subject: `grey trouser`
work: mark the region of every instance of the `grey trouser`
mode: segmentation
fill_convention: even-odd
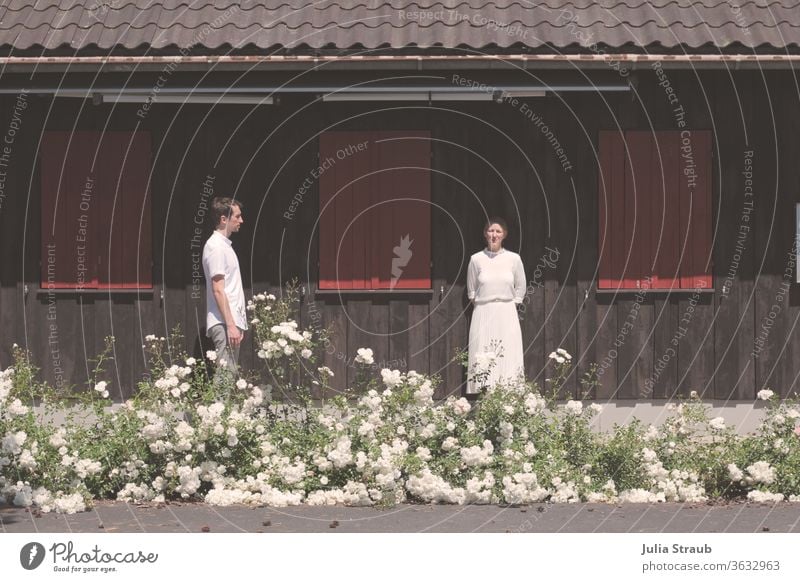
[[[236,375],[238,365],[240,344],[234,347],[229,344],[227,333],[226,326],[222,324],[217,324],[207,330],[207,336],[213,341],[217,355],[218,360],[223,358],[226,362],[226,368]],[[239,329],[244,335],[244,330]]]

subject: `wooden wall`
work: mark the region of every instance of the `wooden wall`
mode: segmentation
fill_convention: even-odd
[[[302,321],[333,325],[335,332],[327,360],[340,387],[354,378],[353,358],[358,347],[372,347],[376,361],[441,376],[440,396],[461,393],[465,372],[450,360],[456,349],[466,345],[470,312],[464,288],[469,255],[482,248],[481,230],[486,215],[505,215],[513,231],[506,246],[522,254],[531,288],[522,323],[527,376],[540,382],[550,375],[546,354],[560,346],[574,354],[576,365],[563,396],[580,397],[578,379],[592,362],[605,363],[595,399],[661,399],[695,390],[707,397],[750,401],[765,386],[785,395],[795,391],[800,367],[798,285],[782,286],[794,235],[794,204],[799,202],[800,110],[792,74],[777,72],[666,72],[689,128],[714,130],[713,261],[715,291],[697,295],[687,292],[612,295],[596,292],[598,250],[598,132],[603,129],[678,129],[675,108],[652,69],[638,72],[633,93],[574,93],[502,103],[314,103],[299,96],[262,108],[156,105],[142,118],[133,104],[116,106],[29,96],[13,141],[0,210],[0,365],[9,365],[11,343],[29,347],[47,379],[53,380],[52,322],[66,377],[78,384],[87,381],[88,359],[101,350],[104,336],[114,334],[118,347],[107,377],[122,389],[111,390],[116,400],[128,395],[144,372],[143,335],[164,335],[178,323],[186,335],[186,350],[201,355],[205,319],[203,281],[198,295],[192,281],[192,236],[206,184],[212,183],[215,195],[232,195],[244,202],[244,226],[234,240],[248,294],[277,289],[295,276],[305,285]],[[317,165],[317,135],[326,130],[423,129],[432,133],[432,293],[327,295],[315,293],[318,253],[314,227],[319,207],[315,186],[288,220],[284,216],[299,188]],[[153,293],[57,295],[55,320],[47,320],[50,297],[40,291],[40,205],[37,148],[43,129],[134,129],[138,126],[153,132]],[[17,98],[5,95],[0,102],[0,134],[9,126]],[[745,199],[745,154],[752,150],[753,197]],[[747,238],[739,239],[745,200],[754,200]],[[245,367],[258,366],[250,340],[243,347]],[[560,159],[542,129],[546,124],[565,152]],[[730,270],[735,272],[728,293],[721,290]],[[677,339],[674,356],[665,356]]]

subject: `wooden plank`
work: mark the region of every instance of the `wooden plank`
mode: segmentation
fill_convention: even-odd
[[[679,208],[676,195],[680,176],[679,162],[680,150],[679,132],[665,129],[657,134],[657,147],[653,152],[654,160],[651,166],[655,169],[652,174],[651,191],[654,197],[654,202],[651,207],[651,248],[654,252],[652,286],[659,289],[667,289],[666,294],[657,293],[653,295],[654,322],[652,335],[653,349],[653,370],[642,386],[642,397],[660,399],[672,397],[677,380],[677,366],[678,360],[676,348],[678,321],[678,297],[673,291],[680,288],[679,271]],[[669,114],[663,115],[662,122],[667,128],[674,123]]]
[[[319,212],[320,217],[319,228],[319,247],[320,251],[319,284],[321,289],[330,289],[336,287],[336,255],[337,249],[336,226],[336,205],[337,201],[336,192],[336,167],[325,173],[319,177],[318,184]],[[324,163],[328,159],[334,160],[337,142],[334,132],[324,132],[319,137],[319,152],[318,161],[315,165]]]
[[[31,304],[39,307],[34,297],[41,281],[40,257],[46,258],[46,250],[41,245],[42,239],[40,214],[41,206],[38,192],[40,180],[39,169],[33,151],[41,136],[42,108],[37,99],[26,98],[27,107],[24,111],[24,127],[15,137],[15,142],[3,168],[5,181],[0,202],[0,247],[4,252],[4,260],[0,261],[0,329],[4,329],[0,346],[0,365],[3,369],[12,364],[12,345],[16,343],[23,348],[32,349],[32,344],[41,345],[39,337],[47,334],[46,311],[36,313],[35,319],[24,319],[23,315],[32,316]],[[0,96],[0,106],[3,112],[3,123],[10,122],[15,107],[19,107],[17,95]],[[33,355],[37,365],[43,355],[37,350]],[[28,282],[29,296],[24,295],[24,286]],[[30,213],[27,221],[21,220],[26,211]],[[32,196],[26,196],[31,186]]]
[[[799,265],[789,258],[795,235],[793,218],[796,204],[800,202],[800,181],[794,160],[798,158],[799,148],[795,138],[800,127],[800,118],[797,107],[798,101],[797,95],[780,91],[781,79],[773,77],[770,81],[770,91],[779,91],[776,108],[777,119],[780,119],[777,151],[779,152],[778,175],[780,188],[779,213],[783,218],[779,227],[783,242],[781,246],[786,252],[782,277],[782,283],[784,290],[788,284],[789,290],[782,301],[785,312],[783,319],[787,329],[783,342],[783,350],[776,367],[776,386],[780,387],[779,394],[785,398],[797,393],[800,382],[800,343],[797,339],[800,328],[800,287],[795,283]]]
[[[349,176],[351,183],[352,205],[349,216],[341,215],[345,222],[339,225],[343,228],[345,244],[339,257],[339,262],[348,260],[343,256],[344,252],[352,252],[352,270],[351,277],[353,289],[368,289],[372,287],[373,247],[372,228],[378,213],[376,197],[381,195],[373,190],[370,173],[375,170],[372,164],[372,152],[368,149],[363,152],[358,152],[357,145],[365,142],[374,148],[375,133],[365,132],[341,132],[340,148],[337,153],[337,165],[343,165],[351,169]]]
[[[139,377],[136,373],[138,352],[141,348],[141,341],[138,333],[125,333],[126,330],[136,330],[136,321],[138,302],[133,296],[125,296],[116,300],[113,308],[114,312],[113,331],[116,345],[115,356],[115,366],[118,376],[118,387],[120,391],[117,396],[123,399],[127,399],[133,396]],[[121,331],[125,335],[119,336]],[[102,337],[97,338],[102,341]]]
[[[322,326],[331,329],[330,342],[326,347],[323,364],[329,367],[335,374],[330,383],[335,393],[340,393],[347,389],[349,382],[348,378],[349,360],[347,338],[348,318],[343,306],[336,297],[323,299],[316,299],[316,305],[322,314]]]
[[[115,336],[115,344],[110,360],[104,364],[105,371],[97,379],[109,382],[109,394],[114,400],[121,401],[128,396],[131,391],[130,380],[120,373],[121,368],[125,368],[125,360],[131,356],[133,335],[118,333],[123,329],[120,325],[130,326],[130,322],[120,321],[121,311],[119,297],[109,300],[108,296],[87,295],[76,298],[80,316],[83,321],[83,334],[82,341],[85,361],[90,376],[95,364],[89,360],[95,359],[105,346],[105,338],[109,336]]]
[[[429,132],[408,131],[404,132],[379,132],[377,178],[380,185],[378,189],[383,194],[378,211],[379,220],[375,223],[377,245],[373,246],[374,259],[374,280],[376,288],[393,289],[419,289],[430,288],[430,137]],[[396,264],[397,277],[393,272]]]
[[[635,250],[636,236],[642,218],[637,197],[644,194],[643,190],[649,186],[649,180],[639,180],[642,167],[647,168],[650,160],[650,155],[643,155],[642,149],[649,148],[648,142],[651,138],[641,134],[637,129],[646,126],[647,120],[646,106],[641,102],[649,103],[654,88],[648,87],[638,93],[638,101],[631,103],[624,97],[617,103],[619,122],[625,131],[626,148],[625,163],[625,248],[622,253],[625,266],[623,285],[629,292],[615,298],[617,313],[617,326],[614,343],[618,356],[616,398],[635,399],[642,397],[645,383],[651,376],[653,368],[653,351],[652,330],[655,319],[653,300],[641,287],[642,281],[641,264],[648,265]]]
[[[748,129],[757,163],[754,159],[754,178],[755,202],[753,215],[754,239],[754,269],[755,295],[753,351],[756,366],[753,399],[759,390],[768,388],[780,392],[780,387],[775,385],[772,375],[772,367],[781,345],[775,342],[774,327],[778,321],[770,321],[768,316],[775,302],[776,292],[778,288],[783,257],[773,258],[780,251],[775,249],[777,184],[777,161],[774,155],[774,129],[770,110],[755,104],[770,102],[771,93],[761,77],[754,74],[748,74],[752,87],[753,115],[751,124]]]
[[[408,304],[408,369],[421,373],[428,374],[430,369],[430,300],[425,298],[416,298]]]
[[[125,286],[125,257],[124,248],[134,244],[131,239],[124,240],[126,215],[124,203],[124,180],[129,177],[125,173],[126,158],[132,134],[125,132],[108,131],[98,135],[97,151],[92,153],[93,160],[96,164],[97,180],[98,186],[92,206],[95,207],[102,222],[95,225],[97,252],[99,256],[97,279],[99,288],[116,288]]]
[[[601,288],[617,289],[624,288],[625,267],[627,254],[626,231],[626,201],[625,197],[627,160],[625,146],[622,133],[617,130],[601,131],[599,146],[600,150],[601,162],[606,169],[602,177],[606,186],[605,197],[600,199],[606,213],[604,223],[610,227],[610,232],[605,232],[604,248],[608,246],[607,252],[609,253],[608,270],[600,282]]]
[[[355,169],[352,158],[335,162],[335,174],[337,182],[336,193],[337,191],[336,216],[335,265],[338,288],[345,289],[363,288],[363,284],[355,281],[356,264],[364,259],[365,252],[364,248],[357,248],[355,244],[355,238],[351,223],[354,212],[354,189]],[[346,138],[340,133],[338,140],[339,146],[344,145]]]
[[[392,264],[394,257],[393,247],[399,243],[395,236],[396,213],[403,207],[397,200],[403,196],[404,185],[401,181],[404,173],[399,168],[405,164],[401,147],[396,140],[401,137],[393,132],[374,132],[372,143],[372,174],[370,178],[375,186],[370,186],[374,193],[374,217],[370,221],[373,231],[373,243],[370,247],[372,260],[371,271],[371,286],[375,289],[389,289],[392,285]],[[408,248],[408,252],[414,253]]]
[[[650,236],[653,228],[651,208],[653,193],[651,189],[654,169],[652,163],[656,156],[654,135],[647,131],[628,131],[626,135],[630,171],[625,175],[630,176],[630,182],[626,184],[626,201],[629,196],[627,188],[633,188],[632,205],[626,206],[626,239],[630,241],[629,255],[626,280],[631,288],[640,289],[649,286],[648,279],[651,275],[652,253]]]
[[[680,289],[679,268],[679,258],[680,250],[679,239],[680,209],[677,196],[681,174],[680,163],[680,132],[667,130],[657,133],[658,147],[653,149],[653,161],[651,165],[654,169],[651,179],[651,192],[655,202],[651,206],[651,224],[655,226],[651,231],[650,243],[654,259],[652,288]]]
[[[678,378],[678,354],[675,343],[679,338],[678,328],[679,296],[673,292],[667,295],[657,294],[653,296],[654,325],[652,334],[653,344],[653,370],[642,386],[642,398],[667,399],[674,397]]]
[[[404,372],[409,370],[409,300],[404,300],[396,299],[394,300],[389,300],[389,308],[388,362],[386,366],[392,369],[399,369]]]
[[[704,295],[693,291],[690,295],[682,294],[679,304],[679,330],[682,334],[678,348],[678,375],[677,394],[686,397],[691,391],[695,391],[699,394],[707,396],[713,394],[714,379],[713,374],[713,341],[709,341],[712,336],[708,332],[711,328],[713,317],[713,304],[711,295]]]
[[[123,164],[123,173],[120,185],[123,226],[121,239],[123,272],[122,277],[123,285],[131,288],[148,287],[152,286],[152,231],[151,226],[152,212],[148,181],[151,173],[151,148],[149,132],[138,132],[130,134],[126,133],[130,140],[130,145],[126,152]]]
[[[679,132],[675,131],[674,105],[662,93],[650,93],[648,111],[656,128],[654,148],[652,152],[650,189],[653,200],[650,208],[652,277],[651,287],[667,289],[666,293],[653,293],[653,328],[651,334],[653,349],[653,369],[641,386],[640,397],[658,399],[670,398],[677,380],[677,353],[672,343],[675,338],[678,318],[678,297],[671,291],[680,287],[679,274],[678,242],[679,208],[676,195],[680,176],[679,165],[680,149]]]
[[[553,272],[555,265],[549,260],[553,246],[549,244],[554,228],[554,205],[551,192],[545,196],[544,171],[539,161],[542,155],[553,155],[552,151],[540,154],[540,144],[535,124],[526,119],[520,119],[522,105],[512,106],[504,119],[503,132],[510,138],[503,137],[488,148],[494,166],[508,185],[498,186],[504,191],[509,188],[521,216],[521,224],[515,225],[517,248],[524,265],[527,282],[526,294],[521,307],[521,326],[526,379],[542,387],[549,372],[546,355],[548,351],[545,321],[546,308],[545,285],[547,280],[555,276]],[[476,235],[482,233],[483,221],[474,223]],[[533,110],[537,101],[525,101],[525,107]],[[508,138],[520,146],[509,149],[507,143]],[[490,197],[484,202],[488,205],[493,202]],[[562,172],[558,164],[557,171]]]
[[[191,242],[194,231],[194,219],[198,214],[198,203],[195,198],[207,172],[213,172],[219,180],[219,172],[212,168],[218,137],[214,131],[204,125],[203,117],[204,111],[196,109],[181,111],[181,123],[175,131],[164,134],[159,156],[171,170],[166,199],[158,205],[163,209],[163,230],[153,229],[157,233],[163,233],[155,238],[163,247],[160,264],[161,287],[156,297],[157,329],[144,331],[165,337],[178,325],[190,345],[204,341],[206,332],[205,326],[206,314],[205,301],[198,307],[191,297],[191,284],[186,284],[194,267],[192,255]],[[215,230],[209,211],[205,216],[207,221],[202,238],[200,254],[207,238]],[[193,343],[198,319],[202,325],[200,336]],[[203,347],[213,350],[213,343],[207,340]],[[154,219],[159,221],[161,214],[155,208]],[[205,298],[205,281],[202,293]],[[152,122],[154,126],[157,122],[155,117]],[[196,135],[195,128],[201,128]]]
[[[693,195],[696,205],[696,211],[692,215],[692,245],[694,272],[693,288],[712,289],[711,268],[712,257],[711,240],[711,226],[712,222],[711,203],[712,142],[710,130],[693,131],[692,136],[697,168],[697,183]]]
[[[636,242],[637,228],[641,219],[640,212],[641,183],[643,179],[640,172],[643,157],[641,148],[646,146],[646,142],[642,137],[642,132],[634,131],[626,131],[624,135],[625,145],[625,171],[624,204],[620,207],[624,209],[624,244],[622,252],[623,275],[622,280],[622,288],[627,289],[638,289],[641,274],[639,270],[640,266],[640,254]]]
[[[755,362],[753,357],[754,323],[754,256],[755,234],[752,220],[753,188],[746,192],[745,176],[741,172],[759,173],[759,164],[753,162],[751,136],[753,106],[750,83],[741,79],[737,80],[724,73],[718,73],[714,80],[717,94],[737,95],[738,99],[720,99],[715,102],[715,143],[717,154],[713,176],[716,181],[714,207],[717,211],[719,219],[715,221],[714,268],[717,307],[714,320],[715,378],[715,397],[719,399],[745,400],[754,398]]]
[[[135,384],[150,372],[146,364],[146,355],[142,346],[146,335],[153,333],[163,337],[166,332],[164,324],[160,293],[164,286],[162,267],[165,253],[164,236],[167,226],[167,208],[171,201],[176,175],[169,147],[176,145],[168,140],[177,138],[176,134],[167,130],[170,121],[169,112],[161,112],[157,110],[145,121],[144,128],[151,125],[152,153],[152,166],[150,220],[151,265],[145,267],[150,271],[152,279],[152,292],[143,292],[135,297],[133,326],[130,331],[134,344],[131,356],[133,369],[133,385],[122,390],[132,392],[135,388]],[[189,292],[184,303],[187,310],[191,310],[199,303],[203,332],[205,327],[205,293],[204,280],[200,279],[201,288],[199,300],[194,300]],[[203,357],[205,347],[198,344],[187,351],[196,358]],[[198,332],[192,333],[191,329],[185,329],[188,347]],[[187,248],[185,257],[191,266],[191,248]],[[191,213],[185,222],[192,223],[195,217]],[[202,253],[202,246],[205,242],[204,236],[197,251]],[[192,279],[190,270],[187,275],[190,289]],[[202,261],[198,267],[202,275]],[[195,225],[189,224],[190,230]],[[181,224],[176,228],[184,228]]]
[[[15,261],[0,261],[3,267],[10,267],[15,295],[10,301],[4,301],[4,310],[12,310],[3,318],[7,324],[4,328],[13,330],[14,340],[23,348],[30,351],[33,361],[40,369],[40,377],[54,386],[56,382],[53,372],[51,349],[50,337],[53,332],[52,325],[56,326],[55,340],[59,341],[61,335],[57,327],[57,320],[48,319],[51,307],[49,299],[55,304],[56,294],[38,296],[37,291],[44,280],[39,262],[46,256],[46,249],[42,246],[44,221],[36,219],[43,214],[41,190],[42,179],[41,142],[43,136],[46,107],[40,100],[29,100],[26,112],[26,129],[18,135],[9,173],[15,186],[14,195],[5,200],[7,205],[0,217],[7,216],[13,223],[4,232],[14,238],[12,243],[2,248],[20,248],[20,254],[32,259]],[[22,223],[18,218],[24,215],[26,207],[31,217],[24,230],[20,229]],[[60,385],[69,381],[62,372]],[[23,292],[27,284],[29,293]],[[22,195],[30,191],[30,196]],[[9,272],[0,268],[0,272]]]
[[[612,250],[612,237],[611,220],[614,212],[613,199],[613,177],[614,173],[612,163],[614,158],[612,149],[619,134],[611,131],[599,131],[598,153],[599,177],[598,183],[599,195],[597,204],[599,229],[598,250],[599,259],[598,288],[611,288],[615,279],[612,264],[613,255]]]
[[[695,287],[695,273],[705,271],[705,259],[700,262],[696,246],[704,244],[699,222],[695,222],[695,213],[704,214],[705,201],[701,201],[699,195],[695,201],[690,176],[686,174],[688,158],[681,158],[680,196],[681,232],[680,242],[682,250],[681,267],[681,284],[684,289],[679,306],[679,331],[685,335],[680,338],[678,349],[678,393],[686,395],[693,390],[701,394],[714,394],[714,357],[713,326],[715,308],[710,295],[702,293],[702,288]],[[696,150],[704,145],[702,140],[694,134],[712,126],[708,109],[684,105],[686,112],[685,129],[691,132],[693,159],[696,166],[698,160]],[[692,74],[675,75],[674,86],[679,95],[691,95],[701,92],[713,103],[713,84],[705,85]],[[703,217],[706,232],[712,223]],[[681,147],[686,146],[683,134]]]
[[[548,350],[563,348],[574,357],[577,353],[576,310],[578,303],[576,289],[576,268],[578,215],[578,198],[569,174],[565,172],[549,135],[537,130],[538,134],[543,138],[541,154],[546,161],[545,170],[553,182],[545,182],[551,192],[553,232],[542,254],[532,258],[537,262],[550,262],[555,267],[546,269],[545,282],[546,321],[545,330]],[[553,102],[546,114],[552,125],[558,128],[551,131],[568,158],[574,156],[577,148],[576,144],[579,125],[572,112],[558,102]],[[562,388],[560,398],[578,398],[578,376],[574,365]]]
[[[797,383],[797,362],[793,360],[798,329],[798,301],[800,295],[794,282],[797,274],[797,262],[792,251],[794,240],[794,205],[798,200],[795,156],[797,149],[792,132],[798,125],[793,103],[780,104],[775,102],[774,111],[763,112],[758,109],[754,123],[758,124],[765,113],[781,120],[779,124],[773,123],[754,132],[755,149],[754,168],[758,168],[758,191],[763,192],[763,198],[757,194],[757,265],[763,260],[763,268],[757,276],[761,294],[756,316],[757,341],[762,340],[766,349],[757,353],[758,368],[757,388],[768,387],[783,397],[791,395],[790,387]],[[763,90],[775,99],[774,92],[779,90],[782,81],[774,75],[770,75],[761,83]]]
[[[599,365],[597,372],[600,386],[587,392],[579,385],[579,397],[597,400],[606,388],[610,394],[609,380],[615,382],[616,359],[610,356],[616,323],[609,320],[615,314],[614,307],[602,301],[595,288],[611,286],[610,217],[611,174],[609,145],[602,143],[609,139],[607,132],[599,130],[600,124],[608,123],[607,119],[599,119],[594,109],[589,107],[584,98],[574,98],[568,102],[578,119],[585,121],[580,129],[574,155],[575,169],[572,173],[578,198],[576,273],[577,309],[576,336],[577,345],[575,363],[579,380],[595,364]]]
[[[679,236],[680,246],[681,288],[685,290],[693,289],[695,281],[694,277],[698,267],[695,263],[697,256],[695,250],[696,243],[695,238],[696,228],[693,228],[693,216],[700,211],[699,197],[694,197],[694,189],[690,186],[691,182],[683,175],[678,183],[679,187],[678,192],[680,221]],[[690,138],[689,145],[694,151],[694,140]]]
[[[467,349],[468,344],[468,321],[463,313],[468,303],[465,290],[466,268],[471,252],[475,252],[480,244],[480,227],[473,226],[486,218],[469,188],[474,187],[471,163],[475,158],[466,156],[454,146],[435,140],[450,140],[469,148],[469,123],[455,127],[450,126],[442,119],[433,116],[430,121],[434,141],[432,166],[438,170],[432,173],[431,182],[432,214],[431,218],[432,270],[433,296],[428,317],[429,374],[440,376],[441,383],[435,394],[435,398],[443,398],[450,394],[461,395],[466,383],[466,370],[451,361],[457,348]],[[460,241],[463,232],[465,245],[459,260],[453,256],[453,241]],[[460,181],[452,180],[446,176],[459,176]],[[416,358],[425,357],[418,353]]]
[[[374,363],[369,373],[372,376],[379,377],[379,371],[389,360],[389,311],[388,298],[376,298],[367,299],[348,298],[345,305],[346,315],[348,321],[347,338],[347,358],[350,365],[347,372],[348,383],[352,385],[358,374],[359,365],[353,363],[359,348],[370,348],[373,352]]]

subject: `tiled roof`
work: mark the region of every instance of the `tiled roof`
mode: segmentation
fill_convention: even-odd
[[[526,0],[354,0],[337,2],[322,0],[3,0],[0,4],[0,46],[16,49],[70,49],[123,47],[140,50],[201,46],[222,51],[255,46],[263,49],[286,48],[386,48],[429,47],[481,49],[522,45],[534,48],[545,45],[558,48],[578,45],[589,49],[596,43],[614,48],[628,45],[676,47],[725,46],[737,43],[751,48],[765,45],[778,48],[800,44],[800,0]]]

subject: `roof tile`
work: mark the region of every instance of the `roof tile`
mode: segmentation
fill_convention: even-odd
[[[131,49],[202,46],[214,49],[224,46],[238,49],[251,44],[261,48],[288,47],[391,48],[440,46],[447,48],[468,47],[478,50],[491,46],[526,45],[533,48],[548,45],[557,49],[576,45],[588,48],[597,43],[617,48],[628,44],[696,47],[709,44],[724,47],[735,42],[750,47],[769,45],[777,49],[800,45],[800,0],[631,0],[356,0],[346,4],[329,0],[87,0],[8,0],[0,10],[0,45],[17,49],[42,48],[46,50],[67,46],[78,49],[94,46],[105,49],[121,46]]]

